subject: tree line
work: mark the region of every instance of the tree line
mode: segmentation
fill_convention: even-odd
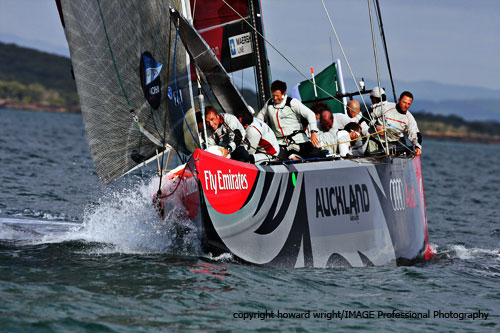
[[[71,62],[68,58],[10,44],[0,43],[0,97],[4,102],[34,104],[35,103],[48,103],[59,106],[64,106],[73,107],[78,104],[78,98],[76,90],[76,85],[71,74]]]
[[[460,117],[455,115],[438,115],[423,111],[416,112],[411,112],[417,121],[420,131],[424,132],[453,133],[461,135],[470,135],[472,134],[479,135],[500,136],[500,124],[495,121],[467,121]]]

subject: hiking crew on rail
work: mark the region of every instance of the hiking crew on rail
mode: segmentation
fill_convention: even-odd
[[[377,87],[372,90],[370,95],[373,104],[360,120],[358,101],[352,101],[347,104],[354,110],[349,115],[339,114],[349,121],[335,117],[327,107],[321,111],[319,121],[316,120],[315,113],[299,101],[286,95],[286,83],[278,80],[271,84],[272,98],[268,100],[255,119],[249,111],[238,118],[230,114],[219,114],[211,105],[206,108],[205,121],[209,129],[208,146],[222,156],[243,162],[260,163],[277,159],[284,160],[299,158],[319,158],[338,153],[342,158],[353,154],[352,148],[356,147],[357,154],[368,154],[385,151],[384,147],[386,140],[391,146],[405,144],[405,134],[412,144],[416,155],[421,155],[421,135],[413,115],[408,110],[413,102],[413,96],[408,90],[401,94],[397,104],[386,100],[384,90]],[[367,138],[367,147],[362,147],[362,142],[356,140],[369,132],[373,134]],[[320,125],[322,131],[318,132]],[[384,129],[384,117],[386,125]]]

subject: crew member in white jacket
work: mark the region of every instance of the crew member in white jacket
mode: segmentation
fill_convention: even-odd
[[[245,137],[245,131],[243,127],[236,117],[228,113],[218,114],[213,106],[207,106],[205,109],[205,119],[207,126],[213,131],[207,139],[207,147],[216,146],[219,150],[224,158],[230,155],[231,159],[249,163],[249,154],[243,144],[243,140]]]
[[[275,160],[281,150],[275,135],[270,127],[264,122],[254,117],[249,113],[245,113],[237,119],[240,121],[246,132],[245,141],[250,158],[250,162],[258,164],[267,161]]]
[[[413,102],[413,96],[409,91],[404,91],[400,96],[397,104],[389,102],[382,102],[372,106],[373,111],[372,115],[374,116],[373,125],[375,125],[376,130],[380,132],[380,137],[381,141],[395,142],[400,140],[405,134],[413,145],[416,155],[420,156],[422,152],[422,148],[420,143],[417,124],[412,114],[408,110]],[[384,117],[385,115],[386,126],[384,130]]]
[[[266,122],[273,131],[284,154],[279,156],[286,159],[289,155],[294,153],[299,155],[303,158],[322,157],[326,155],[318,148],[319,144],[317,131],[318,131],[315,114],[308,108],[295,98],[291,98],[286,95],[286,91],[287,87],[285,82],[277,80],[271,84],[272,99],[268,100],[257,116],[258,119]],[[302,117],[307,121],[311,134],[311,139],[305,134],[303,126],[301,122]]]

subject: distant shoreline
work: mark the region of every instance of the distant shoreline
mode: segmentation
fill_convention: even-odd
[[[436,141],[445,141],[454,142],[471,143],[492,145],[500,145],[500,137],[496,136],[491,136],[467,135],[469,136],[452,133],[447,133],[427,132],[423,132],[422,134],[425,143],[425,139],[430,139]]]
[[[454,133],[441,133],[433,131],[423,131],[423,139],[430,139],[436,141],[443,141],[481,144],[494,145],[500,145],[500,136],[476,135],[477,134],[465,135]],[[73,114],[82,114],[79,105],[71,107],[67,107],[58,105],[54,105],[46,103],[23,103],[0,100],[0,109],[23,110],[46,112],[66,113]]]
[[[56,105],[48,103],[28,103],[16,102],[5,100],[0,100],[0,109],[25,110],[35,111],[50,112],[64,113],[79,114],[81,113],[80,107],[79,105],[71,106],[66,106]]]

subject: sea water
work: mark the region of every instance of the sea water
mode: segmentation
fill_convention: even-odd
[[[500,202],[498,192],[500,184],[500,147],[430,141],[424,139],[422,159],[430,241],[438,257],[432,261],[404,267],[391,266],[329,269],[275,269],[238,264],[229,254],[214,258],[201,253],[196,234],[183,214],[172,209],[165,221],[160,220],[152,208],[151,195],[159,184],[152,167],[136,172],[110,185],[101,185],[93,167],[80,115],[11,110],[0,110],[1,127],[0,136],[0,331],[10,332],[67,331],[123,332],[237,330],[319,331],[348,330],[393,331],[498,331],[500,327]]]

